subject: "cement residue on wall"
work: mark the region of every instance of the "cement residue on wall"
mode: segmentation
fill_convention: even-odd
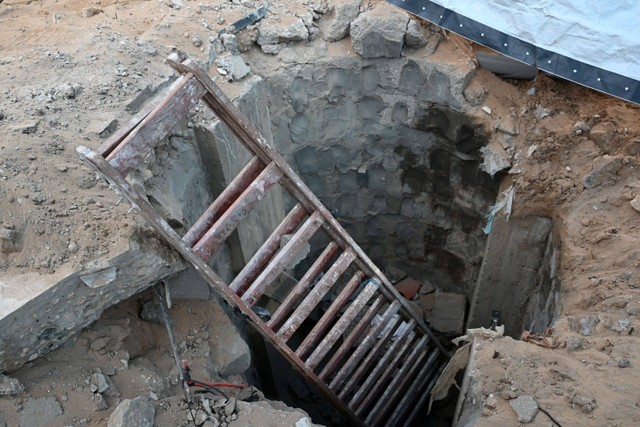
[[[319,60],[312,65],[305,64],[293,65],[245,84],[247,88],[237,100],[241,109],[250,115],[278,151],[291,162],[311,189],[338,219],[375,262],[384,267],[393,266],[444,289],[471,295],[484,245],[484,236],[479,229],[485,213],[494,200],[498,183],[479,170],[480,158],[477,150],[486,143],[486,137],[470,119],[451,108],[465,102],[453,94],[449,77],[432,62],[419,58],[411,59],[365,60],[358,57],[341,57]],[[238,161],[246,162],[249,157],[239,158],[236,141],[228,134],[214,127],[212,142],[217,145],[225,174],[238,170]]]

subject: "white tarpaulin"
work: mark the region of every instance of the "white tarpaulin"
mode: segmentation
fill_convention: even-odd
[[[600,1],[574,0],[540,0],[536,1],[502,0],[471,1],[465,0],[389,0],[390,2],[438,25],[515,59],[556,75],[633,102],[640,103],[640,1],[634,0]]]

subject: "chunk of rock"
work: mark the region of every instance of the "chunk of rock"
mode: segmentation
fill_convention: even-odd
[[[264,20],[259,27],[257,42],[260,45],[271,45],[281,43],[286,43],[294,41],[303,41],[309,39],[309,32],[302,19],[294,16],[283,16],[279,21],[269,20]]]
[[[20,123],[13,127],[14,132],[19,132],[25,134],[31,134],[36,132],[38,128],[39,123],[40,122],[36,120],[34,121],[27,121]]]
[[[572,405],[576,405],[580,407],[583,412],[587,413],[591,413],[597,406],[596,400],[591,393],[587,392],[575,392],[572,397],[570,401]]]
[[[321,28],[324,40],[331,42],[339,41],[349,35],[351,22],[358,16],[362,0],[358,0],[354,1],[346,1],[337,3],[328,14],[324,16],[321,22]]]
[[[528,423],[532,421],[538,411],[538,406],[536,402],[533,397],[526,395],[522,395],[515,399],[509,401],[509,403],[517,415],[519,422],[524,423]]]
[[[251,70],[246,64],[240,55],[228,53],[226,53],[219,56],[215,59],[215,64],[226,72],[227,78],[231,81],[238,81],[240,80],[249,74]]]
[[[212,346],[211,356],[213,365],[213,369],[225,377],[231,375],[243,373],[249,368],[251,360],[249,347],[239,334],[236,328],[230,324],[216,328],[210,341],[216,344]]]
[[[44,397],[35,399],[31,398],[24,401],[20,421],[20,427],[27,427],[36,426],[57,425],[55,418],[63,414],[64,412],[62,407],[55,397]]]
[[[22,393],[24,390],[24,386],[20,383],[18,379],[13,378],[0,374],[0,396],[13,396]]]
[[[127,427],[131,426],[142,427],[153,427],[155,419],[155,410],[149,401],[144,397],[138,397],[134,399],[126,399],[119,404],[110,416],[107,425],[109,427]]]
[[[103,374],[99,373],[93,373],[92,376],[91,383],[97,385],[97,392],[105,395],[111,397],[116,397],[120,396],[120,393],[109,377]]]
[[[640,196],[635,196],[631,201],[630,203],[632,207],[636,210],[640,212]]]
[[[603,122],[597,124],[590,130],[589,137],[592,141],[596,143],[601,150],[605,153],[609,153],[611,150],[615,141],[615,136],[616,128],[614,124],[610,122]]]
[[[99,14],[103,12],[101,9],[94,7],[89,7],[84,9],[83,8],[82,15],[84,18],[89,18]]]
[[[620,172],[624,165],[622,158],[612,157],[605,155],[594,160],[592,170],[590,173],[583,178],[583,184],[584,188],[589,189],[601,186],[610,186],[615,185],[618,181]]]
[[[593,332],[593,330],[598,323],[600,322],[600,318],[596,315],[588,316],[583,318],[576,322],[573,318],[569,318],[569,327],[574,331],[579,333],[584,336],[590,336]]]
[[[423,48],[423,53],[432,54],[437,48],[441,40],[441,36],[416,20],[411,19],[408,24],[405,36],[405,42],[408,47],[416,49],[419,49]]]
[[[408,16],[392,7],[383,3],[379,3],[376,7],[366,13],[362,13],[351,23],[350,32],[354,51],[363,57],[368,58],[372,58],[385,57],[389,58],[400,57],[404,44],[404,38],[409,19]]]

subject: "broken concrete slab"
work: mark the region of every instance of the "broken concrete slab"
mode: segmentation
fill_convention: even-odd
[[[211,338],[212,347],[211,351],[211,355],[213,371],[224,377],[236,374],[242,374],[248,369],[251,363],[251,356],[249,347],[240,335],[236,327],[231,324],[227,324],[216,329]]]
[[[536,415],[538,411],[538,406],[536,402],[533,397],[526,395],[522,395],[515,399],[510,400],[509,403],[512,408],[516,413],[518,418],[518,421],[522,423],[529,423],[533,420]]]
[[[20,427],[44,426],[49,425],[56,424],[55,419],[63,414],[64,412],[62,407],[55,397],[45,397],[36,399],[30,398],[24,401],[20,419]]]
[[[259,26],[257,42],[260,45],[273,45],[281,43],[287,43],[295,41],[306,41],[309,37],[309,31],[301,18],[291,15],[281,16],[279,20],[265,19]]]
[[[219,56],[215,59],[215,63],[220,69],[224,70],[226,76],[229,81],[240,81],[250,73],[251,69],[246,64],[244,60],[240,55],[227,52]]]
[[[98,260],[85,266],[81,271],[62,268],[50,275],[31,273],[10,276],[0,275],[0,328],[3,332],[0,336],[0,371],[11,372],[18,369],[24,364],[57,348],[100,316],[103,311],[165,277],[183,269],[184,265],[180,257],[151,234],[135,232],[126,248],[114,249],[112,258]],[[113,268],[117,268],[116,278],[96,288],[89,287],[81,278],[92,277],[98,272],[109,271]],[[49,320],[40,322],[33,322],[34,316]],[[28,288],[21,285],[29,282]]]
[[[354,51],[365,58],[378,58],[382,57],[391,58],[400,57],[404,44],[404,38],[409,19],[407,15],[393,7],[384,3],[378,3],[374,8],[366,12],[362,13],[351,23],[350,32]]]
[[[109,427],[126,427],[130,426],[143,427],[153,427],[155,419],[155,410],[146,397],[138,397],[134,399],[126,399],[119,404],[110,416],[107,425]]]

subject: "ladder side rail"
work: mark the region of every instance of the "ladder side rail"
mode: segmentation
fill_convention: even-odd
[[[152,207],[148,201],[134,191],[126,180],[100,155],[85,147],[79,146],[76,150],[82,159],[117,189],[118,193],[127,199],[149,224],[179,252],[207,281],[212,289],[216,292],[231,305],[240,307],[247,319],[264,338],[273,343],[275,348],[298,370],[303,377],[314,383],[337,408],[355,425],[364,427],[364,423],[340,400],[316,374],[306,368],[302,360],[283,342],[275,334],[228,286],[204,261],[185,245],[181,238]]]

